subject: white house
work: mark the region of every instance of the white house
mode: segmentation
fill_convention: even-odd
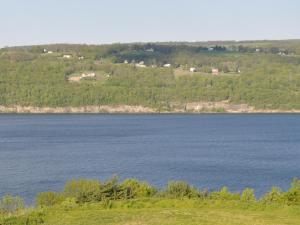
[[[75,77],[70,77],[67,79],[71,82],[80,82],[81,78],[80,76],[73,76]]]
[[[193,67],[191,69],[190,67],[190,72],[193,72],[191,73],[197,72],[197,69]]]
[[[162,67],[169,68],[171,67],[171,64],[164,64],[164,66]]]
[[[68,59],[72,58],[71,57],[71,55],[63,55],[63,58]]]
[[[84,60],[84,57],[83,56],[79,56],[78,59],[80,60]]]
[[[96,76],[97,75],[93,72],[91,73],[87,73],[86,75],[84,72],[81,76],[81,78],[95,78]]]
[[[135,64],[136,67],[142,68],[146,68],[146,65],[142,64]]]
[[[215,68],[212,69],[212,74],[215,75],[219,75],[219,69]]]
[[[148,49],[147,48],[146,52],[154,52],[154,49],[152,48]]]
[[[53,51],[49,51],[46,53],[50,54],[53,54]]]
[[[144,63],[144,61],[139,62],[137,65],[136,63],[136,67],[145,68],[146,66]]]

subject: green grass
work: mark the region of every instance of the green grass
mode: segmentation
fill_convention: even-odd
[[[0,202],[0,225],[101,225],[120,224],[129,225],[182,225],[186,224],[193,225],[300,225],[300,180],[295,178],[286,193],[275,187],[259,199],[255,197],[254,190],[247,188],[241,193],[232,193],[224,186],[220,191],[212,192],[200,191],[183,181],[171,181],[164,189],[158,190],[146,182],[140,182],[134,179],[128,179],[120,183],[116,176],[104,182],[83,179],[66,182],[63,192],[46,192],[38,194],[35,208],[25,208],[21,198],[17,196],[4,196]]]
[[[110,209],[105,209],[104,205],[100,203],[77,206],[71,209],[67,209],[62,206],[58,206],[44,210],[45,214],[45,225],[108,225],[110,224],[125,225],[181,225],[187,224],[192,225],[275,225],[300,225],[300,207],[296,206],[271,206],[265,207],[261,205],[257,204],[250,205],[246,204],[242,204],[234,201],[207,201],[195,200],[155,199],[145,200],[119,201],[113,202]]]

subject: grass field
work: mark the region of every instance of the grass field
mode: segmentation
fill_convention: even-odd
[[[138,200],[113,202],[108,210],[103,204],[90,204],[82,206],[76,206],[73,208],[59,206],[43,210],[45,214],[44,224],[49,225],[109,225],[111,224],[124,225],[183,225],[187,224],[192,225],[300,225],[300,207],[296,206],[271,206],[265,207],[261,205],[251,205],[234,202],[188,200],[152,199],[150,200]]]

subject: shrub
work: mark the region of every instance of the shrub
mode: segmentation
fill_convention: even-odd
[[[113,178],[105,182],[104,185],[101,186],[100,193],[100,200],[111,200],[126,199],[127,193],[128,195],[127,190],[121,187],[118,182],[118,177],[114,176]]]
[[[62,194],[53,192],[43,192],[39,194],[38,194],[36,198],[36,204],[39,206],[46,206],[46,207],[55,205],[60,203],[64,200],[64,196]]]
[[[171,181],[173,182],[169,182],[166,189],[166,195],[170,197],[177,198],[190,197],[191,195],[192,190],[191,186],[187,183],[183,181]]]
[[[0,202],[0,211],[3,211],[4,213],[8,213],[10,214],[15,213],[22,209],[24,209],[24,201],[21,197],[17,196],[7,195],[3,197]]]
[[[66,198],[61,204],[61,205],[66,211],[71,210],[77,207],[76,199],[74,198]]]
[[[33,212],[28,215],[24,216],[17,217],[19,216],[13,217],[4,218],[2,221],[0,217],[0,224],[3,225],[37,225],[44,224],[44,213],[40,212]]]
[[[247,188],[242,192],[241,199],[241,201],[251,203],[251,202],[255,202],[256,200],[255,194],[253,189]]]
[[[295,178],[291,184],[291,188],[284,194],[284,199],[285,203],[289,205],[293,205],[300,204],[300,180]]]
[[[300,179],[294,178],[291,184],[291,188],[297,190],[299,190],[300,192]]]
[[[75,198],[77,203],[81,204],[91,202],[99,202],[107,199],[111,200],[126,199],[127,194],[128,191],[119,185],[117,176],[109,180],[102,184],[97,180],[74,180],[66,184],[64,191],[65,196],[68,197]]]
[[[211,197],[212,199],[223,200],[238,200],[240,199],[240,195],[236,193],[231,193],[228,189],[227,187],[223,187],[219,192],[215,192],[211,193]]]
[[[98,192],[101,186],[100,181],[96,180],[93,180],[82,179],[78,180],[74,180],[67,182],[64,189],[64,193],[66,197],[72,197],[76,198],[80,195],[84,194],[85,195],[89,195],[87,194]]]
[[[150,197],[156,194],[157,193],[157,189],[146,182],[139,182],[138,180],[132,179],[126,179],[121,185],[121,187],[125,189],[125,198],[137,198]]]
[[[282,191],[278,188],[277,187],[273,187],[270,192],[266,194],[266,195],[262,197],[261,202],[265,204],[282,203],[283,201],[283,195]]]

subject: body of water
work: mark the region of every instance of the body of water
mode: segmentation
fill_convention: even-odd
[[[300,115],[289,115],[285,114],[271,115],[221,115],[217,115],[0,115],[0,196],[8,193],[17,194],[25,198],[27,202],[33,202],[35,195],[39,192],[51,190],[62,190],[65,181],[76,178],[95,178],[103,180],[110,178],[114,174],[119,175],[120,179],[129,178],[136,178],[147,181],[161,188],[170,180],[185,180],[199,188],[218,189],[227,185],[231,191],[240,191],[247,187],[254,188],[258,196],[265,193],[273,186],[278,186],[286,190],[294,177],[300,177]]]

